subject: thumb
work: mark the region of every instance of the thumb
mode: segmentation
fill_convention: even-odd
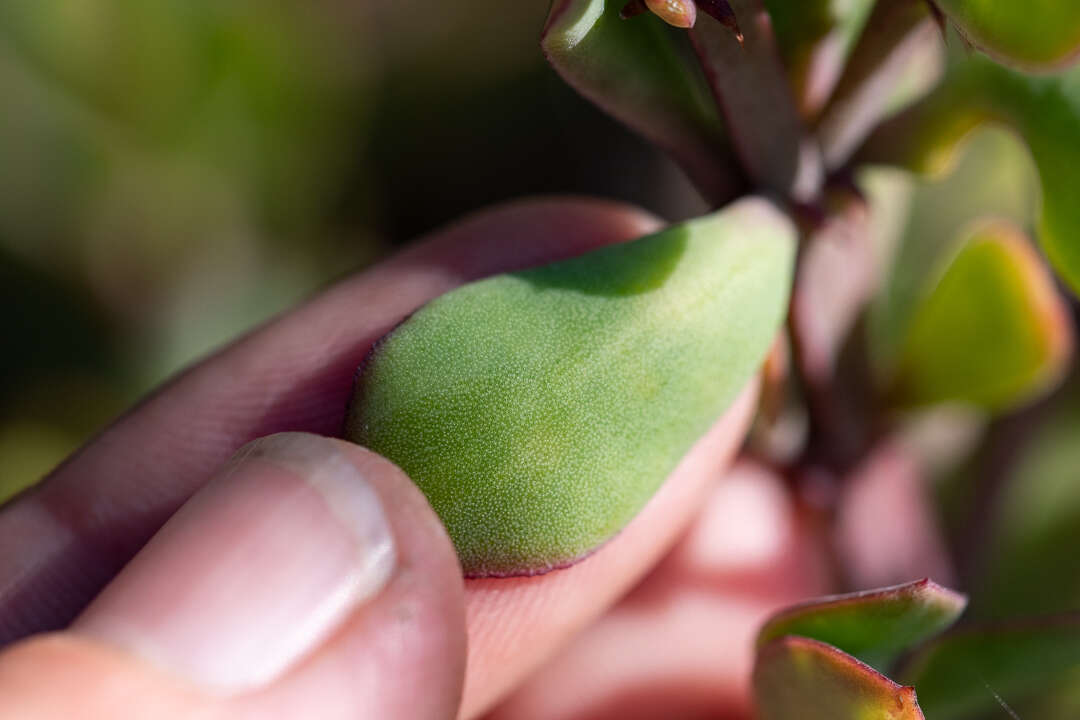
[[[231,717],[286,718],[447,718],[455,715],[464,676],[465,638],[461,572],[446,532],[414,485],[391,463],[357,446],[312,435],[287,433],[258,440],[242,449],[208,485],[187,502],[72,625],[67,633],[29,640],[0,657],[0,717],[40,718]]]

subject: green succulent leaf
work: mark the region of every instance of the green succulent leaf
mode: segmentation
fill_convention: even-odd
[[[771,17],[778,47],[783,57],[800,110],[804,117],[815,117],[831,94],[842,73],[847,60],[874,6],[874,0],[764,0],[766,9]]]
[[[763,360],[785,315],[797,233],[792,223],[768,201],[749,197],[722,211],[626,244],[608,247],[579,258],[470,284],[431,302],[383,339],[373,350],[360,373],[346,436],[394,460],[420,486],[450,532],[467,575],[530,575],[577,561],[615,534],[641,509],[691,446],[729,406]]]
[[[1080,54],[1080,4],[1071,0],[1025,0],[1021,2],[1002,0],[930,0],[955,26],[965,40],[1001,62],[1028,70],[1052,70],[1074,61]]]
[[[807,637],[832,645],[879,670],[885,671],[902,652],[941,632],[954,623],[963,611],[967,601],[965,596],[925,579],[914,583],[850,594],[820,598],[786,609],[771,617],[759,632],[757,643],[759,648],[780,637],[790,635]]]
[[[916,310],[902,346],[895,384],[894,399],[904,405],[919,406],[950,402],[969,404],[991,411],[1008,411],[1046,392],[1060,381],[1072,355],[1073,337],[1067,309],[1033,248],[1019,232],[1002,223],[978,229],[949,264]]]
[[[889,378],[894,374],[900,348],[913,313],[926,294],[927,268],[943,267],[972,229],[972,222],[987,217],[1009,221],[1022,228],[1034,225],[1040,201],[1038,175],[1025,144],[1016,134],[997,126],[986,126],[976,131],[958,155],[955,169],[943,178],[915,177],[903,170],[886,166],[871,166],[862,171],[863,177],[887,178],[894,184],[910,189],[896,214],[900,217],[894,232],[879,242],[883,268],[882,289],[874,298],[868,324],[868,339],[875,370],[879,378]]]
[[[554,0],[540,43],[552,67],[578,92],[617,119],[673,155],[708,200],[719,206],[739,195],[745,183],[726,137],[724,125],[705,79],[682,32],[668,26],[658,17],[649,12],[626,20],[619,15],[624,3],[601,0]]]
[[[1029,77],[975,55],[954,64],[940,87],[918,105],[878,129],[860,153],[862,161],[898,163],[924,173],[940,172],[950,166],[958,145],[974,128],[985,122],[1001,123],[1021,135],[1029,147],[1039,173],[1043,197],[1039,231],[1040,241],[1053,265],[1074,291],[1080,290],[1080,174],[1080,67],[1058,76]]]
[[[1054,687],[1064,675],[1077,672],[1080,667],[1080,615],[1072,614],[1053,618],[1015,622],[1010,625],[973,627],[951,631],[922,649],[906,663],[899,676],[916,688],[922,705],[929,716],[937,720],[962,720],[979,716],[1004,703],[1010,706]]]
[[[913,689],[901,686],[853,657],[827,644],[806,637],[786,636],[775,639],[759,650],[753,674],[754,697],[760,720],[923,720],[923,715]]]

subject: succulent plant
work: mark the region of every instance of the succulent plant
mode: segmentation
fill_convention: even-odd
[[[753,688],[762,720],[995,717],[1032,707],[1044,717],[1076,717],[1076,694],[1066,690],[1080,672],[1080,571],[1066,546],[1079,547],[1080,480],[1073,465],[1034,487],[1030,510],[1016,461],[1074,394],[1055,392],[1072,370],[1074,323],[1066,293],[1080,291],[1080,67],[1080,4],[1062,1],[926,0],[554,0],[540,42],[551,65],[580,94],[672,156],[716,213],[635,242],[564,263],[476,282],[429,304],[375,346],[359,375],[347,434],[399,462],[429,495],[471,575],[533,574],[575,562],[612,536],[640,509],[678,459],[761,362],[776,330],[792,362],[766,373],[762,407],[747,449],[791,478],[793,492],[832,528],[839,587],[893,586],[811,601],[773,616],[760,631]],[[961,172],[971,202],[934,211],[920,233],[905,227],[908,210],[919,204],[912,173],[941,179],[969,162],[961,146],[987,124],[1006,127],[1027,144],[1032,170],[1032,216],[1014,217],[1015,196]],[[897,506],[932,542],[867,543],[867,514]],[[973,600],[965,618],[967,597],[926,580],[896,585],[924,567],[956,573]],[[973,139],[978,162],[1004,162],[1001,146]],[[1030,228],[1064,287],[1058,285],[1029,235]],[[998,443],[1011,447],[1007,461],[993,462]],[[1019,593],[1012,583],[1046,583]],[[998,567],[987,546],[1008,562]]]

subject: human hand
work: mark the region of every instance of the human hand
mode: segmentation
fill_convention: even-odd
[[[397,468],[364,449],[322,436],[338,433],[353,372],[372,343],[423,302],[476,277],[568,257],[654,229],[656,220],[621,206],[590,201],[555,200],[518,203],[476,215],[358,276],[350,278],[181,375],[96,438],[37,487],[0,511],[0,546],[11,549],[0,558],[0,643],[30,636],[0,655],[0,715],[23,718],[338,717],[421,718],[475,717],[526,680],[541,663],[595,620],[652,567],[683,530],[741,442],[753,410],[755,390],[751,385],[687,457],[654,499],[620,535],[579,565],[541,577],[463,582],[450,542],[422,496]]]

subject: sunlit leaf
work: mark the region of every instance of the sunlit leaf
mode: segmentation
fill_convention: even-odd
[[[1080,55],[1080,4],[1072,0],[1025,0],[1021,2],[1002,0],[930,0],[955,26],[966,41],[1002,62],[1029,70],[1049,70],[1067,64]]]
[[[949,257],[954,255],[975,220],[987,217],[1011,221],[1020,227],[1030,227],[1035,221],[1039,203],[1038,175],[1026,146],[1014,133],[996,126],[987,126],[975,132],[958,155],[955,169],[944,177],[916,177],[901,169],[872,165],[872,173],[892,178],[894,182],[910,184],[908,204],[900,209],[903,215],[898,232],[886,240],[883,250],[883,272],[882,289],[874,299],[869,316],[868,335],[874,368],[880,376],[888,376],[894,371],[900,347],[914,312],[925,295],[928,268],[942,267]]]
[[[994,411],[1004,411],[1025,403],[1053,388],[1060,380],[1072,355],[1073,337],[1067,309],[1035,251],[1019,232],[1002,223],[979,228],[947,266],[915,313],[901,350],[893,397],[903,405],[920,406],[954,401]]]
[[[1040,241],[1053,265],[1074,290],[1080,289],[1080,172],[1080,68],[1058,76],[1032,77],[1010,70],[980,56],[972,56],[955,63],[941,86],[921,103],[878,129],[858,156],[863,160],[896,163],[924,172],[938,172],[949,166],[959,143],[976,127],[985,122],[1002,123],[1017,132],[1028,144],[1040,176],[1043,198],[1039,232]]]
[[[966,606],[966,597],[926,579],[908,584],[856,593],[819,598],[784,610],[769,619],[758,634],[758,648],[784,635],[796,635],[811,638],[832,645],[880,670],[884,670],[905,650],[939,633],[955,622]]]
[[[760,720],[922,720],[923,716],[913,689],[899,685],[853,657],[827,644],[806,637],[786,636],[772,641],[759,650],[753,674],[754,697]]]
[[[961,720],[989,712],[1003,703],[1011,705],[1052,688],[1066,673],[1075,673],[1080,666],[1080,614],[1020,622],[994,627],[969,627],[948,633],[915,654],[905,665],[899,676],[904,682],[914,685],[927,715],[935,720]]]

